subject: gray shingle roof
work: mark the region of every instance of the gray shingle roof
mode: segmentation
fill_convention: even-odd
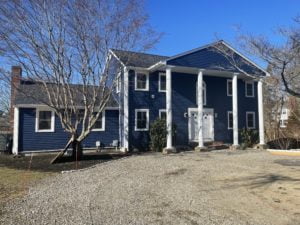
[[[39,82],[29,81],[22,80],[17,92],[15,100],[15,105],[26,105],[30,104],[35,105],[44,105],[46,101],[47,103],[48,101],[48,97],[45,88],[42,83]],[[73,84],[70,88],[74,90],[74,98],[77,102],[78,105],[82,105],[83,100],[82,102],[83,95],[78,90],[80,89],[81,85],[75,85]],[[107,107],[118,107],[118,103],[117,102],[113,96],[112,95],[107,105]],[[50,84],[48,85],[53,85],[53,88],[55,84]]]
[[[151,54],[143,53],[128,51],[112,49],[111,50],[118,58],[120,60],[127,66],[139,67],[143,67],[146,68],[160,61],[165,60],[169,58],[168,56],[164,56]]]

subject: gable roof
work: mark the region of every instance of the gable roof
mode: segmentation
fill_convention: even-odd
[[[236,64],[244,71],[250,74],[260,76],[264,76],[268,74],[265,70],[245,56],[236,50],[227,43],[222,40],[204,46],[187,51],[171,57],[164,56],[158,55],[135,52],[112,49],[111,51],[116,58],[125,66],[140,67],[146,68],[148,69],[157,66],[154,64],[164,64],[178,66],[188,67],[192,67],[211,70],[221,70],[231,72],[237,72],[241,73],[230,61],[228,55],[226,58],[225,54],[220,51],[216,47],[221,47],[226,50],[226,52],[232,53],[233,58]]]
[[[165,60],[169,58],[168,56],[164,56],[152,54],[143,53],[130,51],[121,50],[111,49],[111,52],[126,66],[138,67],[142,67],[147,68],[160,61],[161,61]]]
[[[17,90],[17,91],[14,103],[16,105],[46,105],[44,104],[48,102],[48,97],[45,89],[42,83],[37,81],[35,81],[21,80],[20,85]],[[78,105],[79,106],[83,105],[83,96],[84,95],[80,94],[80,89],[81,85],[73,84],[72,84],[70,89],[73,90],[74,95],[74,99]],[[116,100],[112,94],[111,97],[108,102],[106,107],[118,107],[118,104]],[[55,86],[55,84],[50,84],[48,85],[53,85],[53,89]]]
[[[242,54],[229,45],[225,41],[221,40],[186,52],[176,55],[166,60],[166,64],[170,65],[190,67],[194,67],[203,69],[216,70],[220,70],[232,72],[237,72],[241,73],[243,71],[250,74],[261,76],[267,75],[268,73],[258,65]]]

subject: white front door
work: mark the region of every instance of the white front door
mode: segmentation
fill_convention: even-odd
[[[212,141],[214,141],[214,114],[213,109],[204,108],[203,111],[203,137],[205,142]],[[194,142],[198,142],[198,109],[196,108],[189,108],[188,115],[189,113],[189,141]]]

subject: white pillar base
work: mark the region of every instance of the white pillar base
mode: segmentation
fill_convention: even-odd
[[[176,153],[177,151],[175,147],[167,148],[167,147],[163,149],[163,154],[167,154]]]

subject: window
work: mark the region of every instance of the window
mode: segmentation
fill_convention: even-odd
[[[287,126],[287,122],[289,121],[282,119],[280,121],[280,127],[282,128],[286,128]]]
[[[255,112],[246,112],[246,125],[248,129],[255,129]]]
[[[48,110],[41,110],[37,109],[36,112],[36,132],[54,132],[54,124],[55,116],[54,111]]]
[[[135,75],[135,90],[146,91],[150,90],[149,89],[149,77],[148,73],[136,72]]]
[[[147,131],[149,127],[149,109],[136,109],[135,112],[135,131]]]
[[[203,105],[206,105],[206,84],[203,80]],[[196,84],[196,102],[198,102],[198,88]]]
[[[104,131],[105,129],[105,112],[103,112],[105,111],[101,112],[98,118],[93,127],[92,131]]]
[[[159,92],[166,92],[166,74],[164,73],[159,73]]]
[[[232,96],[232,80],[227,80],[227,96]]]
[[[232,111],[228,111],[227,113],[228,123],[228,129],[233,129],[233,115]]]
[[[254,83],[251,81],[246,81],[245,84],[245,91],[246,97],[254,97]]]
[[[159,118],[165,120],[166,120],[166,115],[167,117],[166,113],[166,109],[160,109],[159,112]]]

